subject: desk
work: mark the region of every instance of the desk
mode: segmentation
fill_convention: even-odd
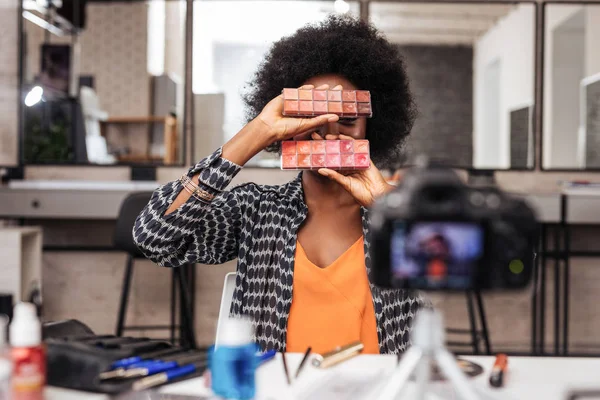
[[[45,219],[59,219],[116,220],[121,203],[127,195],[133,192],[148,191],[153,191],[159,186],[159,182],[106,182],[84,181],[61,181],[27,180],[25,181],[10,181],[8,187],[0,187],[0,218],[7,218],[24,219],[28,218]]]
[[[555,354],[568,355],[569,351],[568,340],[569,325],[570,269],[570,258],[575,257],[600,257],[600,250],[584,251],[571,251],[571,228],[575,225],[600,225],[600,186],[572,186],[563,188],[561,195],[562,208],[560,230],[558,234],[559,238],[555,249],[557,264],[554,269],[558,277],[555,287],[558,307],[556,307],[555,317]],[[556,330],[562,324],[562,333]],[[559,289],[562,282],[562,294]]]
[[[509,371],[507,375],[504,388],[494,389],[489,386],[488,379],[494,358],[487,356],[469,356],[464,358],[484,366],[485,372],[472,380],[475,389],[487,399],[518,400],[542,399],[547,400],[565,400],[567,392],[574,388],[593,388],[594,383],[600,388],[597,372],[600,368],[600,359],[586,358],[516,357],[509,358]],[[390,373],[396,364],[396,356],[362,355],[328,370],[319,370],[309,365],[290,389],[285,383],[281,361],[277,358],[259,369],[257,377],[258,392],[256,399],[261,400],[273,399],[284,400],[295,398],[299,400],[320,382],[329,378],[334,374],[343,376],[344,380],[357,379],[370,379],[383,376]],[[203,395],[210,396],[210,391],[204,388],[202,378],[196,378],[160,388],[161,393],[188,395]],[[109,396],[70,391],[54,388],[47,388],[46,400],[107,400]],[[288,361],[291,374],[295,372],[302,356],[301,354],[288,354]],[[448,393],[448,383],[436,383],[433,387],[434,393]],[[375,397],[367,395],[365,399],[371,400]],[[335,399],[351,398],[339,396]],[[451,394],[444,399],[452,399]],[[353,400],[358,398],[352,395]]]
[[[541,195],[522,195],[536,208],[541,226],[541,237],[536,272],[534,276],[534,287],[532,313],[532,354],[546,354],[544,339],[546,304],[546,272],[549,260],[553,260],[554,279],[552,283],[554,287],[554,295],[552,299],[553,313],[552,325],[553,333],[553,348],[550,354],[567,356],[569,352],[568,337],[569,333],[570,281],[570,260],[574,257],[600,257],[600,250],[590,251],[571,251],[571,228],[575,225],[600,225],[600,188],[593,186],[574,186],[563,188],[560,193]],[[552,250],[547,250],[550,241]],[[552,229],[553,235],[547,235]]]
[[[159,186],[159,182],[149,181],[73,181],[51,180],[18,180],[9,182],[8,187],[0,187],[0,218],[24,220],[29,219],[61,220],[116,220],[123,200],[131,193],[145,191],[152,192]],[[187,276],[188,291],[190,295],[193,327],[193,315],[195,300],[195,267],[186,267],[183,271]],[[112,250],[112,247],[100,247],[72,246],[67,247],[57,246],[44,247],[44,250],[77,251],[101,251]],[[183,305],[183,293],[181,302]]]
[[[563,201],[561,193],[545,193],[525,194],[513,193],[513,194],[526,200],[535,210],[540,226],[540,238],[539,245],[537,250],[538,256],[535,261],[535,267],[533,279],[533,291],[532,295],[531,350],[532,354],[537,355],[545,354],[544,346],[546,318],[546,268],[549,255],[547,250],[548,234],[550,228],[554,228],[554,239],[555,247],[558,247],[559,239],[559,228],[563,219]],[[558,298],[554,298],[555,311],[559,306]],[[558,271],[559,266],[557,257],[555,260],[555,271]],[[555,338],[558,337],[559,330],[555,323]],[[555,280],[555,286],[559,284],[559,280]],[[556,311],[554,315],[558,315]],[[557,317],[554,321],[558,321]]]

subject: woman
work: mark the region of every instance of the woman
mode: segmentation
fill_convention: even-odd
[[[372,158],[376,164],[382,165],[398,159],[402,145],[412,126],[415,112],[404,65],[396,48],[385,40],[372,26],[348,17],[331,17],[322,23],[306,27],[274,44],[258,71],[245,99],[250,122],[221,148],[192,168],[182,179],[159,188],[136,221],[134,235],[137,244],[148,257],[162,266],[175,267],[187,263],[219,264],[238,258],[237,277],[232,309],[234,315],[249,315],[254,322],[257,342],[262,348],[303,352],[309,345],[318,353],[357,339],[363,341],[366,353],[398,353],[406,349],[415,312],[422,302],[418,295],[400,290],[384,290],[369,284],[367,273],[370,267],[368,209],[375,199],[391,189],[375,165],[364,171],[344,175],[327,169],[303,172],[294,180],[282,186],[264,186],[248,183],[227,190],[228,184],[246,162],[262,150],[279,151],[281,140],[364,139],[369,139]],[[280,95],[284,87],[301,87],[371,90],[373,118],[340,119],[333,114],[312,118],[287,118],[282,116],[283,101]],[[183,189],[184,185],[199,187],[198,198]]]

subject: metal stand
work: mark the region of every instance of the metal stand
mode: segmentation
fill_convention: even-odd
[[[415,325],[412,335],[413,345],[405,354],[379,395],[378,400],[396,400],[401,394],[412,373],[415,372],[416,378],[416,394],[410,399],[425,400],[428,385],[431,380],[431,374],[432,362],[435,360],[441,373],[447,378],[455,389],[459,398],[466,400],[478,400],[478,397],[466,378],[458,366],[454,357],[444,346],[444,329],[441,315],[434,310],[421,310],[416,318]]]

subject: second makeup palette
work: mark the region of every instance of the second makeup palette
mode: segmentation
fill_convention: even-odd
[[[368,169],[370,165],[369,144],[368,140],[313,140],[309,141],[282,141],[281,168],[294,170],[328,168],[334,170],[357,170]]]
[[[283,115],[287,116],[302,117],[309,117],[327,114],[335,114],[341,117],[372,117],[372,112],[370,92],[362,90],[332,90],[310,89],[301,89],[285,88],[283,92],[284,106]]]

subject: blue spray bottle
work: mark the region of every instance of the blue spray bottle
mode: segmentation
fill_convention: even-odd
[[[210,349],[208,359],[211,376],[211,388],[214,394],[225,399],[248,400],[253,399],[255,395],[255,372],[261,361],[256,355],[259,348],[253,341],[253,327],[251,321],[245,318],[230,318],[225,323],[215,346]]]

